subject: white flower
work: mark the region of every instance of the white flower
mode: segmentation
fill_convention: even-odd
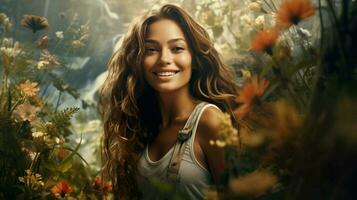
[[[262,15],[258,16],[255,20],[255,25],[257,29],[263,29],[264,27],[265,22],[265,18],[264,15]]]
[[[300,27],[300,30],[303,35],[308,38],[310,38],[312,36],[310,32],[306,29]]]
[[[261,11],[261,3],[257,1],[258,2],[251,2],[248,6],[248,7],[250,10],[258,12]]]
[[[62,39],[63,39],[64,35],[63,36],[63,31],[59,31],[55,32],[57,38]]]
[[[251,17],[245,14],[246,15],[241,16],[240,19],[240,20],[249,25],[251,25],[253,20],[252,19]]]
[[[42,70],[40,69],[45,69],[50,63],[48,61],[42,60],[44,61],[39,61],[37,64],[37,69]]]
[[[13,45],[11,45],[11,41],[10,41],[6,39],[6,41],[4,38],[3,42],[3,46],[0,49],[2,53],[6,56],[10,58],[14,58],[15,57],[21,53],[21,49],[19,47],[19,42],[15,42],[13,46],[14,47],[10,47]]]
[[[33,138],[37,138],[42,137],[46,135],[46,133],[39,131],[35,131],[37,132],[32,132],[32,136]]]

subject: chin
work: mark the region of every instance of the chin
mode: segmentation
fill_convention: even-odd
[[[169,93],[178,92],[182,90],[187,88],[188,90],[188,85],[178,86],[159,86],[155,85],[157,86],[152,86],[155,91],[159,93]]]

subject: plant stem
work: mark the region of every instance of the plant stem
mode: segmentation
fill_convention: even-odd
[[[56,105],[55,110],[56,113],[60,102],[61,94],[62,96],[62,91],[59,91],[59,95],[58,96]]]

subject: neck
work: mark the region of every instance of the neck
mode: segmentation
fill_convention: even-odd
[[[189,116],[194,108],[198,103],[198,101],[193,98],[190,93],[188,87],[173,92],[163,93],[158,93],[158,97],[161,115],[162,117],[162,127],[164,128],[169,126],[176,122],[185,121]]]

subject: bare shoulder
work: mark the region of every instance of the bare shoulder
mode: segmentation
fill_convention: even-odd
[[[203,152],[205,157],[205,161],[207,164],[214,181],[216,184],[220,183],[220,175],[223,171],[225,166],[224,153],[224,149],[210,144],[210,141],[218,139],[222,118],[224,117],[224,113],[219,109],[212,106],[208,106],[203,112],[200,119],[197,132],[198,140],[200,146]]]
[[[221,110],[213,106],[208,106],[203,112],[199,122],[198,130],[201,134],[202,132],[201,136],[205,135],[204,136],[202,139],[206,139],[208,140],[216,138],[217,132],[219,131],[222,118],[223,118],[224,114]]]

